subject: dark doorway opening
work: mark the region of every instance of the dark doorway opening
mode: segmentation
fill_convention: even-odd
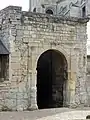
[[[34,7],[33,12],[36,12],[36,8],[35,9]]]
[[[67,62],[63,54],[55,50],[49,50],[45,52],[40,56],[40,57],[37,64],[37,104],[39,109],[52,108],[59,107],[63,107],[63,100],[64,102],[63,95],[64,97],[63,92],[64,90],[65,92],[65,82],[67,79]]]
[[[52,14],[53,16],[53,11],[49,9],[45,12],[48,14]]]
[[[86,8],[85,5],[82,9],[82,17],[86,17]]]
[[[4,54],[0,54],[0,82],[3,82],[8,80],[9,78],[9,71],[8,73],[9,69],[9,55]]]

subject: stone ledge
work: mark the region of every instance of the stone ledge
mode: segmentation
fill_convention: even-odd
[[[25,16],[29,18],[27,19],[32,21],[36,21],[40,22],[38,21],[44,22],[48,22],[61,23],[65,23],[67,21],[74,22],[83,23],[87,23],[89,20],[88,16],[87,18],[83,18],[71,17],[65,17],[53,15],[51,15],[40,13],[36,13],[30,12],[22,11],[22,18],[23,16],[25,20]]]
[[[90,18],[88,17],[84,18],[72,17],[60,16],[54,15],[50,15],[41,13],[37,13],[25,11],[22,11],[22,7],[18,6],[9,6],[5,8],[0,11],[0,15],[1,14],[5,12],[8,12],[10,10],[14,12],[13,13],[16,11],[17,12],[22,14],[22,19],[25,19],[25,16],[28,17],[28,22],[29,20],[32,21],[36,21],[41,22],[39,21],[43,22],[47,22],[60,23],[65,23],[67,21],[81,23],[87,23],[88,22]],[[12,10],[16,10],[14,11]]]

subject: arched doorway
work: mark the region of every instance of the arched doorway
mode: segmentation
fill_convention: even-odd
[[[63,54],[58,51],[54,50],[49,50],[45,52],[39,57],[39,59],[37,65],[37,104],[39,109],[51,108],[58,107],[63,107],[64,98],[65,88],[66,90],[65,85],[67,78],[67,62]]]
[[[46,9],[46,14],[52,14],[53,16],[53,11],[49,9],[47,11]]]

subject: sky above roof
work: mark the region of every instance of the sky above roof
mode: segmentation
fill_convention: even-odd
[[[29,7],[29,0],[2,0],[0,6],[0,10],[10,5],[19,6],[21,6],[23,10],[24,11],[28,11]]]

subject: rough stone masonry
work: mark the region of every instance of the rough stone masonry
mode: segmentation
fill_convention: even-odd
[[[37,63],[39,58],[45,51],[50,50],[57,51],[61,53],[65,58],[68,66],[67,71],[68,76],[66,82],[65,94],[64,95],[65,98],[63,102],[63,106],[72,107],[77,107],[90,105],[90,101],[88,101],[88,95],[87,93],[88,83],[86,87],[86,65],[87,57],[86,50],[87,34],[86,36],[87,23],[88,19],[86,17],[85,19],[68,17],[61,17],[39,13],[33,13],[27,12],[20,10],[23,8],[16,6],[10,6],[0,11],[0,39],[5,46],[9,52],[9,57],[8,80],[1,81],[0,84],[0,109],[3,110],[7,109],[8,110],[21,110],[36,109],[38,108],[37,101],[37,72],[36,67],[37,69]]]

